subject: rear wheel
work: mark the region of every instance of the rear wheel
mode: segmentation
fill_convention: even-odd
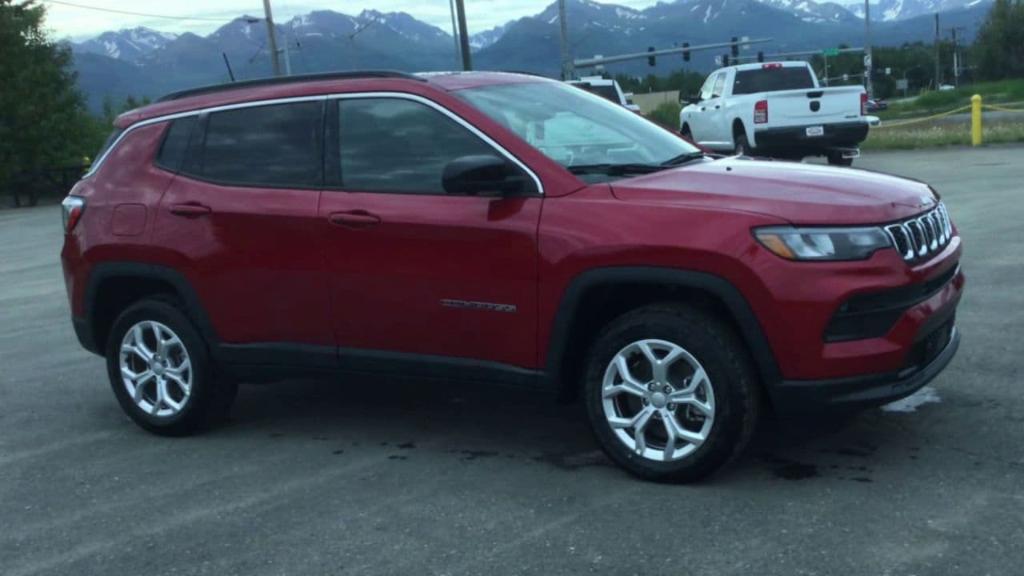
[[[852,166],[854,158],[850,157],[844,157],[842,152],[829,152],[827,156],[827,160],[830,165],[841,166],[846,166],[844,167]]]
[[[146,299],[130,306],[115,321],[108,340],[106,351],[109,379],[115,395],[126,414],[142,428],[161,435],[188,435],[217,422],[226,416],[237,390],[233,381],[215,378],[205,343],[186,315],[169,299]]]
[[[747,156],[751,155],[752,151],[748,142],[746,135],[742,133],[738,133],[734,135],[734,154],[738,156]]]
[[[612,460],[636,476],[655,481],[687,482],[704,478],[740,454],[751,437],[759,415],[759,389],[742,346],[727,325],[714,317],[687,306],[667,304],[641,308],[625,314],[608,325],[597,338],[588,357],[584,384],[588,418],[599,444]]]

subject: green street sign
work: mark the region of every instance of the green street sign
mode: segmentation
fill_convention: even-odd
[[[821,53],[825,56],[831,57],[835,57],[839,55],[839,49],[837,48],[830,48],[828,49],[824,49]]]

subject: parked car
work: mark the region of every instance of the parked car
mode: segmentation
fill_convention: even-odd
[[[84,348],[105,357],[111,388],[124,411],[140,426],[159,435],[191,434],[224,418],[241,382],[369,372],[387,403],[387,377],[415,375],[547,388],[566,398],[582,396],[596,440],[612,460],[636,475],[653,480],[689,481],[704,477],[739,455],[766,409],[787,417],[872,406],[907,396],[935,377],[951,360],[960,342],[953,318],[965,283],[960,270],[961,240],[938,196],[924,183],[871,172],[735,158],[712,159],[681,138],[619,106],[556,81],[505,73],[404,74],[367,72],[243,83],[179,93],[119,117],[112,140],[63,203],[64,246],[61,256],[75,333]]]
[[[686,103],[680,114],[680,131],[686,137],[708,148],[738,154],[752,154],[792,159],[800,159],[807,156],[826,156],[830,164],[849,166],[859,154],[859,145],[867,136],[868,124],[865,118],[867,94],[860,86],[821,87],[812,68],[806,62],[769,62],[726,67],[715,71],[706,80],[697,97]]]
[[[885,100],[879,99],[872,99],[868,98],[866,106],[866,112],[876,112],[883,111],[888,109],[888,104]]]
[[[640,109],[632,100],[633,93],[629,92],[623,92],[617,81],[599,76],[590,76],[575,80],[568,81],[567,83],[602,97],[610,101],[620,105],[634,112],[640,113]]]

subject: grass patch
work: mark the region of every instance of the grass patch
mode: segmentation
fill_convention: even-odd
[[[981,94],[984,103],[1017,102],[1024,102],[1024,79],[1014,79],[994,82],[979,83],[949,91],[927,91],[914,100],[906,102],[892,102],[888,110],[876,114],[883,119],[894,119],[938,113],[970,104],[970,98],[975,94]]]
[[[652,121],[671,131],[676,132],[679,130],[679,123],[681,107],[678,103],[667,102],[658,105],[656,109],[646,115],[647,119]]]
[[[861,146],[863,150],[909,149],[964,145],[971,145],[970,125],[966,123],[905,126],[905,128],[877,129],[872,128],[867,139]],[[985,144],[1024,142],[1024,122],[995,122],[983,125],[983,140]]]

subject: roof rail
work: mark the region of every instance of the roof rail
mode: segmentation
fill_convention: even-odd
[[[426,79],[409,73],[390,70],[364,70],[359,71],[331,72],[266,78],[205,86],[173,92],[159,98],[157,102],[170,101],[192,96],[244,88],[279,85],[313,81],[354,79],[367,78],[394,78],[426,82]]]

